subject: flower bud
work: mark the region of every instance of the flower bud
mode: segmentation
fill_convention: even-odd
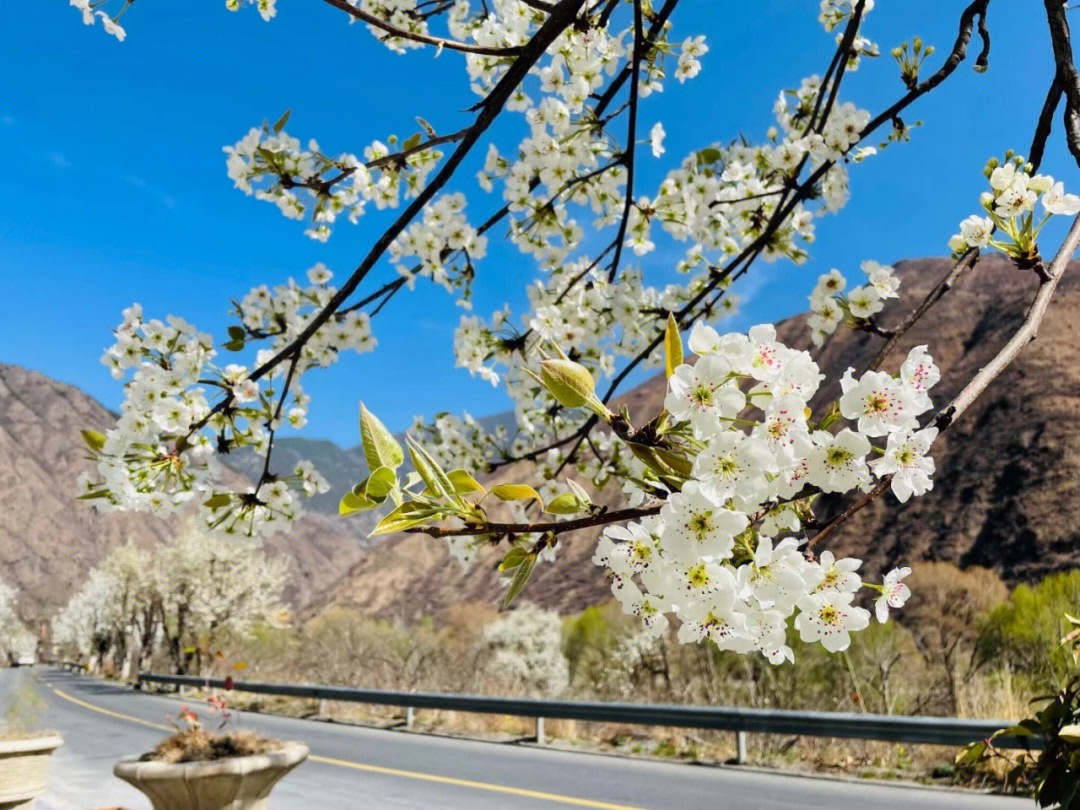
[[[610,411],[600,402],[595,393],[594,381],[590,371],[569,359],[546,359],[540,364],[542,381],[558,402],[568,408],[586,408],[605,418],[610,417]]]

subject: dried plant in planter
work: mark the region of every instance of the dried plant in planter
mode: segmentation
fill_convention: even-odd
[[[195,725],[179,732],[161,742],[153,750],[141,756],[140,761],[155,761],[169,763],[202,762],[259,754],[280,750],[282,746],[281,741],[266,738],[244,730],[235,730],[225,733],[213,733]]]
[[[196,713],[184,705],[177,718],[177,732],[143,756],[122,761],[114,767],[114,774],[148,795],[157,810],[262,810],[273,786],[287,773],[306,759],[308,748],[300,743],[268,739],[246,730],[237,729],[221,732],[231,716],[224,700],[213,696],[210,700],[211,711],[221,714],[221,722],[215,731],[205,730]]]
[[[152,750],[142,755],[138,760],[168,763],[207,762],[228,758],[262,754],[281,750],[284,744],[280,741],[258,735],[251,731],[236,728],[223,731],[233,716],[225,699],[217,696],[211,696],[208,701],[210,712],[218,715],[221,720],[216,730],[206,730],[196,712],[184,705],[172,725],[177,728],[176,733],[162,741]]]

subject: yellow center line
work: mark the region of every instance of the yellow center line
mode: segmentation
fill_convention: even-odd
[[[379,766],[316,755],[308,755],[310,761],[356,770],[432,782],[460,787],[496,792],[557,803],[602,810],[643,810],[642,808],[502,785]],[[172,727],[99,707],[76,698],[54,687],[49,687],[57,696],[81,707],[115,718],[169,732],[174,731]]]
[[[50,687],[57,696],[74,704],[87,709],[109,716],[161,730],[168,731],[175,731],[176,729],[167,725],[157,723],[99,707],[76,698],[54,687]]]

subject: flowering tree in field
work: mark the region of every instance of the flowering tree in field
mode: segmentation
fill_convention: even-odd
[[[530,603],[525,603],[491,623],[484,631],[484,644],[493,653],[492,668],[496,674],[521,687],[531,696],[547,696],[558,695],[566,689],[569,681],[568,662],[563,652],[561,619],[557,611],[547,610]]]
[[[34,636],[25,626],[20,619],[15,608],[17,597],[16,591],[10,586],[0,581],[0,659],[6,655],[17,654],[34,651],[36,641]]]
[[[384,508],[376,533],[419,532],[444,539],[465,562],[482,546],[503,543],[512,599],[568,531],[603,527],[593,561],[607,572],[617,600],[656,634],[676,618],[683,642],[710,639],[723,649],[791,660],[786,629],[837,652],[875,617],[882,622],[908,598],[904,567],[888,573],[881,584],[862,581],[858,559],[838,559],[822,547],[830,532],[887,490],[903,502],[933,487],[933,443],[1032,339],[1080,237],[1079,219],[1048,261],[1037,240],[1048,218],[1080,214],[1080,199],[1039,169],[1057,110],[1064,107],[1065,145],[1080,161],[1080,89],[1062,0],[1044,2],[1056,66],[1028,149],[986,162],[987,189],[949,240],[954,265],[910,314],[887,311],[900,286],[891,269],[867,257],[856,287],[837,269],[807,285],[815,346],[840,327],[865,331],[882,342],[872,363],[842,374],[838,401],[819,401],[824,376],[812,353],[783,345],[769,324],[726,335],[714,325],[735,306],[729,286],[769,261],[804,262],[818,217],[838,214],[848,202],[848,171],[911,137],[902,117],[972,57],[977,72],[988,68],[987,0],[972,0],[960,13],[956,38],[942,55],[917,38],[891,47],[892,66],[868,35],[872,0],[821,0],[820,22],[837,47],[828,65],[777,97],[774,126],[757,141],[709,143],[675,160],[658,188],[644,188],[635,171],[642,161],[666,159],[664,124],[644,121],[644,99],[666,86],[691,82],[709,59],[704,37],[669,38],[682,6],[677,0],[323,0],[395,52],[432,48],[464,63],[476,100],[466,127],[447,132],[419,117],[417,131],[404,139],[379,133],[356,153],[330,150],[288,134],[288,113],[226,147],[226,169],[239,191],[274,205],[319,242],[374,207],[399,213],[339,286],[321,263],[298,282],[255,288],[237,303],[223,344],[178,318],[149,318],[137,304],[128,309],[103,360],[128,394],[117,426],[106,434],[85,433],[97,469],[82,480],[83,496],[100,507],[169,513],[191,508],[215,534],[263,536],[290,526],[302,495],[326,490],[326,480],[309,464],[272,471],[273,438],[283,422],[302,428],[311,404],[301,385],[306,372],[331,365],[342,352],[375,349],[374,318],[415,284],[437,283],[467,309],[495,226],[538,268],[528,287],[529,312],[462,316],[454,347],[458,365],[506,390],[515,403],[515,428],[487,431],[465,414],[414,425],[407,443],[412,470],[399,475],[406,453],[375,416],[360,406],[361,435],[371,474],[341,501],[341,513]],[[900,338],[991,248],[1040,281],[1027,316],[1008,344],[947,403],[934,396],[940,373],[929,345],[895,357]],[[664,409],[636,421],[609,406],[626,379],[638,367],[664,367],[668,386]],[[877,112],[844,97],[842,79],[854,69],[891,73],[899,67],[896,100]],[[266,457],[261,476],[242,492],[224,485],[217,455],[246,445]],[[133,0],[72,0],[89,24],[100,19],[113,34]],[[679,283],[652,286],[657,239],[679,247]],[[517,115],[528,124],[528,135],[506,153],[494,145],[495,123]],[[484,485],[478,478],[522,460],[535,463],[528,481]],[[621,487],[626,504],[608,511],[594,504],[582,481]],[[848,508],[826,523],[813,510],[820,493],[849,495]],[[469,154],[486,150],[477,194],[458,169]],[[227,0],[228,9],[252,4],[267,21],[274,16],[274,0]],[[512,519],[493,519],[495,502],[504,502]],[[872,610],[856,601],[869,590]]]
[[[282,599],[287,570],[286,560],[269,558],[258,546],[237,537],[212,538],[200,531],[190,531],[168,546],[158,558],[154,571],[155,588],[160,595],[161,633],[164,647],[178,674],[200,667],[204,655],[227,633],[244,634],[254,622],[280,619],[283,613]]]
[[[199,666],[204,653],[212,648],[225,633],[244,633],[254,622],[275,619],[280,613],[286,570],[285,561],[269,559],[259,547],[236,537],[210,539],[201,532],[188,532],[152,554],[129,543],[113,548],[52,622],[55,641],[73,646],[79,654],[100,663],[110,659],[121,671],[142,669],[156,651],[163,651],[181,674]]]

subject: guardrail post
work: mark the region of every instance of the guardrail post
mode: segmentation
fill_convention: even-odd
[[[536,740],[538,745],[546,745],[544,718],[539,716],[536,719]]]
[[[747,737],[745,731],[740,730],[736,732],[736,764],[741,765],[745,765],[747,760]]]
[[[324,719],[328,718],[327,707],[327,701],[324,699],[318,699],[318,717]]]
[[[407,730],[412,730],[414,726],[415,716],[415,711],[413,706],[406,707],[405,726]]]

